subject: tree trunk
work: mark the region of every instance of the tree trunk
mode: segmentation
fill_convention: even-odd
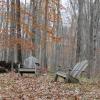
[[[45,24],[44,22],[45,26],[44,25],[45,29],[45,30],[42,37],[43,43],[41,51],[41,64],[43,68],[47,69],[47,55],[46,48],[47,44],[46,46],[47,34],[47,27],[48,23],[47,20],[47,16],[48,12],[47,14],[48,10],[48,0],[45,0],[45,14],[44,19],[45,17]]]
[[[16,8],[16,18],[17,26],[16,24],[17,32],[17,38],[19,38],[20,40],[21,36],[21,31],[20,18],[20,0],[16,0],[16,4],[18,8],[17,10]],[[17,54],[18,52],[17,57],[18,62],[22,62],[22,58],[21,49],[21,44],[17,44]]]

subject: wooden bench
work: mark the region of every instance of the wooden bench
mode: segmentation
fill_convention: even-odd
[[[23,73],[35,73],[35,70],[31,68],[30,69],[28,68],[19,68],[18,70],[22,77],[23,75]]]
[[[25,73],[38,74],[38,72],[41,70],[35,67],[38,67],[36,66],[33,68],[24,68],[23,64],[21,67],[19,63],[18,67],[18,71],[21,75],[22,77],[24,73]],[[40,65],[38,64],[37,64],[38,66]]]
[[[63,78],[65,81],[65,82],[69,82],[70,84],[70,82],[75,83],[79,83],[79,79],[78,78],[83,71],[85,70],[88,65],[88,61],[86,60],[83,61],[78,63],[74,66],[72,70],[67,70],[69,71],[65,72],[58,68],[58,69],[56,73],[55,80],[56,82],[59,76]]]

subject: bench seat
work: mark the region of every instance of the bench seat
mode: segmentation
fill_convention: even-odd
[[[19,68],[18,71],[21,75],[22,77],[23,75],[23,73],[32,73],[32,74],[36,73],[36,70],[33,68]]]

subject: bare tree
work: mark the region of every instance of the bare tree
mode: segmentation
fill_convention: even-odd
[[[17,10],[16,8],[16,17],[17,25],[16,23],[17,33],[17,38],[21,38],[21,31],[20,18],[20,0],[16,0],[16,4],[18,8]],[[21,49],[21,45],[19,44],[17,44],[17,54],[18,52],[17,57],[18,62],[22,62],[22,58]]]

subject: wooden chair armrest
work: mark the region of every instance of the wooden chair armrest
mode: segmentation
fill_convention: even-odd
[[[34,63],[38,66],[40,66],[40,64],[38,63]]]
[[[57,66],[57,71],[64,71],[62,72],[70,71],[68,72],[72,71],[72,68],[68,67],[66,68],[68,69],[64,69],[60,66]]]
[[[18,64],[18,68],[23,68],[24,65],[22,64]]]

